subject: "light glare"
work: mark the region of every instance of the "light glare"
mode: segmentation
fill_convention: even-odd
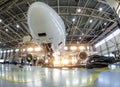
[[[56,59],[54,62],[54,65],[58,65],[59,63],[58,59],[57,61]]]
[[[20,50],[18,49],[14,50],[17,52]]]
[[[91,23],[94,21],[91,19],[90,22]]]
[[[99,11],[102,11],[103,9],[104,8],[99,8]]]
[[[0,22],[2,22],[2,19],[0,19]]]
[[[17,23],[16,27],[19,28],[20,27]]]
[[[72,20],[74,23],[75,19],[75,18],[73,18]]]
[[[107,25],[106,21],[104,24],[105,25]]]
[[[42,49],[40,47],[36,47],[35,50],[36,51],[40,51]]]
[[[8,32],[8,29],[5,29],[6,32]]]
[[[77,49],[77,47],[76,46],[72,46],[71,45],[70,50],[74,50],[73,51]]]
[[[79,46],[80,51],[81,50],[85,50],[85,47],[83,46]]]
[[[65,45],[64,50],[68,50],[68,47],[66,46]]]
[[[33,51],[33,48],[28,48],[27,51]]]
[[[81,11],[80,7],[78,10],[77,8],[77,12],[81,12]]]
[[[62,59],[62,63],[63,65],[67,65],[69,62],[69,60],[67,59]]]

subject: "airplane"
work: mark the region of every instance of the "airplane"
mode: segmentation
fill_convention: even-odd
[[[46,53],[49,54],[50,59],[51,57],[50,63],[51,61],[52,59],[52,65],[53,63],[53,59],[54,61],[53,54],[53,53],[58,52],[62,52],[63,48],[64,49],[66,38],[65,25],[63,21],[59,15],[49,6],[46,4],[42,2],[35,2],[31,5],[30,6],[28,10],[27,19],[28,27],[30,31],[30,33],[33,39],[37,44],[42,46],[45,50]],[[97,63],[93,61],[95,61],[94,58],[90,57],[88,57],[89,59],[88,58],[86,65],[87,63],[87,67],[88,66],[94,67],[94,64]],[[102,64],[102,66],[106,66],[106,62],[103,60],[104,61],[100,61],[104,58],[109,59],[105,57],[101,57],[97,58],[97,59],[99,63],[98,66]],[[83,53],[79,55],[79,56],[81,55],[82,57],[85,56],[85,59],[84,58],[80,58],[84,60],[85,60],[87,57],[85,53],[83,51]],[[100,62],[105,62],[105,64],[103,63]],[[108,60],[107,62],[109,62]],[[79,64],[78,65],[79,67]]]

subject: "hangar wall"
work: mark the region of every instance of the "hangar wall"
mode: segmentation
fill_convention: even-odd
[[[102,40],[100,41],[96,44],[95,45],[96,50],[100,56],[101,55],[113,56],[112,52],[120,50],[119,46],[120,48],[120,30],[118,27],[116,30],[111,33],[111,34],[107,36]]]

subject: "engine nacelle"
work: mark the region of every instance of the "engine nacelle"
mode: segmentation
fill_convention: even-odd
[[[64,23],[58,14],[49,6],[41,2],[37,2],[33,3],[29,8],[28,13],[28,26],[30,30],[30,32],[33,38],[37,43],[42,44],[51,44],[51,47],[53,51],[59,50],[64,47],[66,38],[65,37],[65,27]]]

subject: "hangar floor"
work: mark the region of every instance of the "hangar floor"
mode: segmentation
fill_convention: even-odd
[[[0,87],[120,87],[120,68],[115,69],[111,70],[107,68],[93,69],[74,68],[72,69],[62,69],[46,68],[42,68],[38,66],[24,66],[23,68],[19,68],[19,66],[17,65],[7,65],[0,64]]]

